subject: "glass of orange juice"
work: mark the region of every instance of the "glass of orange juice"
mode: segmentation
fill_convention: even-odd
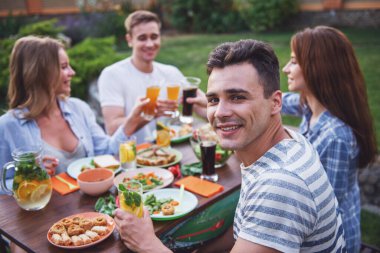
[[[140,218],[143,217],[143,197],[142,199],[143,188],[142,184],[138,182],[125,182],[127,183],[119,184],[118,188],[118,192],[120,207],[123,210],[135,215]]]
[[[167,92],[167,96],[168,100],[177,101],[178,101],[180,89],[180,85],[179,82],[168,82],[166,86]],[[179,116],[179,112],[178,109],[173,112],[166,112],[172,116],[172,118],[176,118]]]
[[[156,111],[156,102],[160,92],[160,86],[158,85],[149,85],[146,90],[146,97],[150,99],[150,102],[146,105],[144,106],[142,114],[142,117],[146,119],[147,120],[151,120],[154,118]]]
[[[136,168],[136,136],[132,135],[133,136],[128,136],[126,141],[122,141],[119,145],[119,154],[120,166],[124,169],[129,169]]]

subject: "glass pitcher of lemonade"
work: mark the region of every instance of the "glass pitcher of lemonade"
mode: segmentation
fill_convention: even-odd
[[[51,198],[52,190],[52,185],[50,176],[47,174],[46,170],[41,167],[41,152],[42,150],[40,146],[34,146],[27,148],[20,148],[13,151],[12,156],[14,161],[6,163],[2,169],[1,176],[1,188],[9,195],[13,195],[19,206],[26,210],[39,210],[46,206]],[[6,176],[8,171],[12,170],[14,169],[14,173],[12,190],[9,190],[6,185]]]

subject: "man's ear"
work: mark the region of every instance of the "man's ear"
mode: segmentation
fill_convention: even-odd
[[[272,102],[272,115],[274,115],[280,113],[281,113],[282,105],[282,92],[280,90],[276,90],[271,96]]]
[[[129,47],[132,47],[132,38],[130,34],[128,32],[125,36],[125,38]]]

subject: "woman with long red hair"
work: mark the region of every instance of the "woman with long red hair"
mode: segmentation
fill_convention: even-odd
[[[322,163],[327,173],[339,203],[339,208],[342,215],[348,252],[359,252],[361,243],[360,236],[360,192],[358,184],[358,169],[363,168],[374,161],[377,152],[376,139],[366,91],[365,82],[352,46],[348,38],[339,30],[324,26],[320,26],[313,28],[308,28],[295,34],[291,40],[291,59],[283,69],[288,78],[288,88],[290,92],[283,95],[283,113],[302,117],[300,128],[301,133],[308,138],[318,152]]]

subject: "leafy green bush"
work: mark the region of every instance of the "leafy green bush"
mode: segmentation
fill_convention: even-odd
[[[0,40],[0,98],[5,98],[0,100],[0,109],[4,109],[6,106],[6,96],[8,87],[9,79],[9,61],[11,52],[14,44],[17,39],[29,35],[38,35],[49,36],[57,39],[59,33],[65,28],[56,26],[57,20],[55,19],[48,20],[34,23],[23,26],[20,28],[18,33],[10,38]]]
[[[8,16],[0,19],[0,29],[1,33],[0,34],[0,38],[6,38],[13,35],[17,34],[21,26],[25,25],[26,23],[31,21],[32,17],[18,16],[14,16],[13,17],[12,12],[9,12]]]
[[[74,47],[67,50],[70,59],[70,63],[76,72],[76,74],[72,81],[72,96],[79,97],[83,99],[87,99],[87,92],[89,83],[99,76],[100,72],[107,66],[125,57],[117,54],[114,48],[115,41],[114,37],[107,37],[105,38],[88,38],[79,43]]]
[[[66,49],[70,58],[70,62],[76,72],[76,74],[72,81],[73,88],[72,91],[72,95],[83,99],[87,99],[87,94],[88,86],[92,80],[96,78],[105,67],[125,57],[117,54],[114,47],[115,43],[114,37],[108,37],[104,38],[89,38],[82,41],[72,48]],[[6,97],[9,80],[9,58],[14,44],[17,38],[31,34],[43,35],[44,36],[48,35],[57,38],[58,34],[63,28],[55,28],[56,20],[49,20],[25,26],[21,28],[19,34],[13,38],[0,40],[0,110],[5,109],[6,107]]]
[[[9,79],[9,57],[16,39],[10,38],[6,39],[0,40],[0,99],[0,109],[4,109],[6,106],[6,96],[8,87]],[[2,114],[1,110],[0,112],[0,116]]]
[[[241,15],[246,21],[250,27],[254,31],[263,31],[268,30],[274,28],[279,25],[285,20],[298,11],[298,0],[239,0],[234,0],[235,3]]]
[[[211,0],[207,1],[199,0],[189,0],[185,1],[181,0],[172,0],[168,1],[161,1],[161,6],[169,16],[172,26],[181,31],[190,32],[224,33],[230,32],[243,31],[248,29],[248,27],[233,4],[233,0]]]
[[[58,20],[56,19],[49,19],[51,20],[42,21],[26,25],[20,28],[19,32],[18,33],[19,37],[30,35],[38,35],[49,36],[55,38],[57,38],[59,33],[61,33],[64,29],[64,27],[59,26],[55,26]]]

